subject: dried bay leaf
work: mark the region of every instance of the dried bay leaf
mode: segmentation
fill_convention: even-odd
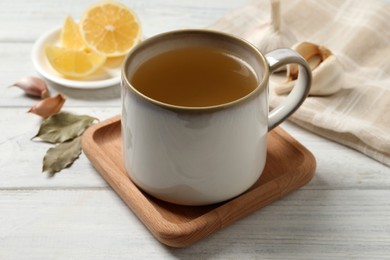
[[[77,115],[65,112],[61,112],[43,120],[39,130],[37,134],[33,139],[37,138],[42,141],[52,143],[60,143],[68,141],[73,139],[79,136],[91,125],[98,119],[85,115]]]
[[[43,159],[43,167],[42,172],[46,172],[52,175],[58,172],[67,167],[71,166],[72,163],[80,156],[82,148],[81,145],[81,137],[78,137],[70,141],[58,144],[55,147],[49,148],[46,154]]]

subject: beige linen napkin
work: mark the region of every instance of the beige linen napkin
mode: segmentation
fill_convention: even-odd
[[[336,0],[328,1],[304,0],[281,0],[282,26],[287,26],[295,35],[299,41],[308,41],[328,47],[338,58],[344,68],[344,77],[342,83],[342,90],[333,95],[325,97],[309,97],[302,106],[290,119],[297,124],[320,135],[355,149],[385,164],[390,166],[390,21],[390,4],[383,1]],[[270,0],[260,0],[251,3],[241,9],[229,13],[214,24],[209,28],[231,33],[242,37],[255,26],[270,21]],[[270,106],[274,107],[286,97],[275,95],[271,81]]]

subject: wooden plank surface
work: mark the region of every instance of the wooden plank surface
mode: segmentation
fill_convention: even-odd
[[[19,0],[0,0],[0,238],[0,259],[209,259],[389,259],[390,251],[390,192],[390,169],[354,151],[317,136],[289,123],[285,123],[281,126],[311,151],[317,159],[317,171],[314,179],[300,191],[290,195],[259,212],[253,214],[189,248],[177,250],[161,246],[109,187],[92,167],[84,155],[70,168],[63,171],[53,178],[48,178],[40,172],[42,157],[49,145],[31,142],[30,138],[36,133],[40,120],[25,111],[38,100],[25,97],[19,89],[6,87],[22,76],[36,74],[30,59],[31,48],[35,40],[48,29],[58,26],[68,13],[79,18],[83,10],[94,0],[39,0],[35,1]],[[172,29],[205,27],[230,10],[245,5],[245,0],[188,1],[168,0],[124,0],[123,2],[136,10],[142,22],[146,36]],[[115,88],[95,92],[71,91],[66,88],[51,88],[52,93],[63,92],[69,97],[64,109],[76,113],[93,115],[102,120],[120,113],[119,89]]]
[[[113,191],[102,189],[69,189],[67,190],[46,190],[0,191],[1,212],[0,217],[0,259],[175,259],[333,259],[387,259],[390,254],[389,218],[390,212],[387,207],[390,190],[301,190],[286,197],[257,212],[188,248],[180,249],[173,249],[164,246],[156,240],[152,236]]]

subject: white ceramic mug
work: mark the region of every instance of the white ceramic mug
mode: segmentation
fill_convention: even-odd
[[[134,183],[147,193],[159,199],[174,203],[188,205],[202,205],[215,203],[230,199],[244,192],[252,186],[261,175],[266,161],[266,141],[267,133],[289,116],[301,105],[309,92],[311,80],[311,72],[305,60],[297,53],[289,49],[279,49],[264,55],[249,43],[241,39],[222,33],[204,30],[180,30],[161,34],[147,39],[132,50],[125,60],[122,72],[122,122],[123,156],[126,170]],[[208,107],[183,107],[160,102],[142,94],[131,82],[132,75],[143,62],[162,52],[182,47],[200,46],[213,46],[244,60],[255,72],[258,82],[257,87],[249,94],[232,102]],[[289,63],[299,64],[299,77],[293,90],[283,104],[269,112],[268,99],[268,83],[270,74],[278,68]]]

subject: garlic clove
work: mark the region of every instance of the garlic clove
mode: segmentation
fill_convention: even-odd
[[[291,49],[292,49],[299,53],[309,64],[310,66],[310,60],[312,60],[311,62],[313,67],[317,67],[315,60],[319,58],[321,63],[324,59],[321,54],[319,47],[319,46],[316,45],[308,42],[301,42],[292,46]],[[287,67],[287,75],[289,80],[293,80],[297,79],[298,73],[298,66],[295,64],[289,64]]]
[[[307,60],[308,63],[312,71],[317,67],[319,66],[319,65],[322,61],[322,59],[320,55],[316,55]]]
[[[295,82],[295,80],[287,80],[287,81],[280,83],[275,86],[274,90],[277,95],[282,95],[287,94],[293,89]]]
[[[46,118],[59,112],[65,102],[66,98],[63,94],[58,94],[57,96],[51,97],[46,98],[40,101],[32,107],[30,109],[28,112],[36,114],[44,118]]]
[[[307,42],[302,42],[293,46],[292,49],[298,52],[309,64],[312,70],[312,86],[309,95],[316,95],[321,96],[334,94],[341,89],[340,79],[341,81],[343,73],[342,75],[343,68],[331,51],[325,47]],[[276,94],[280,95],[289,93],[292,89],[298,76],[298,66],[295,64],[289,64],[287,67],[287,79],[286,81],[275,86],[275,90]]]
[[[260,25],[256,27],[251,31],[245,34],[244,37],[246,39],[257,47],[264,54],[276,49],[290,47],[298,41],[292,32],[286,28],[281,26],[280,1],[278,0],[271,0],[271,22],[269,23]]]
[[[342,88],[340,82],[342,78],[342,74],[343,68],[334,55],[331,55],[325,60],[314,70],[312,74],[313,78],[312,83],[312,87],[309,93],[311,95],[315,95],[322,96],[329,95],[333,94],[337,92]]]
[[[27,95],[45,98],[49,96],[49,93],[47,85],[44,80],[34,76],[26,76],[28,77],[23,77],[13,84],[10,86],[15,86],[20,88],[25,91]]]

